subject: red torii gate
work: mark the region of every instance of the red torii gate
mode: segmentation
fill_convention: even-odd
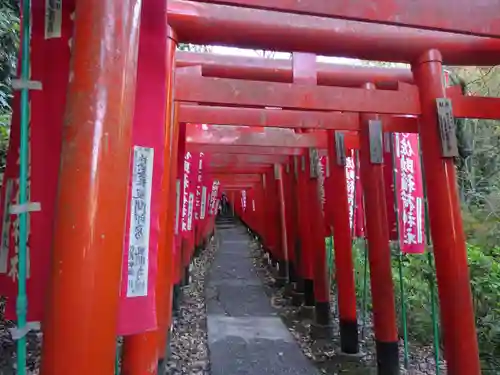
[[[392,24],[402,26],[408,26],[425,29],[434,29],[452,32],[475,35],[483,35],[496,37],[500,36],[500,28],[497,24],[495,19],[491,20],[491,15],[499,9],[500,1],[492,0],[482,3],[479,8],[467,0],[451,1],[442,1],[422,0],[417,4],[410,0],[384,0],[376,2],[352,3],[348,0],[338,1],[334,3],[309,0],[284,1],[280,0],[276,1],[271,5],[265,0],[194,0],[200,2],[233,5],[303,14],[386,24]]]
[[[289,83],[293,83],[293,69],[291,60],[277,59],[264,59],[256,57],[230,56],[179,51],[176,55],[176,66],[179,68],[193,66],[202,66],[202,76],[224,78],[229,78]],[[397,68],[388,68],[353,66],[343,64],[321,63],[316,63],[318,85],[325,86],[358,87],[368,80],[376,84],[379,89],[397,89],[398,82],[413,83],[413,75],[409,69]]]
[[[365,23],[347,20],[262,10],[250,10],[238,7],[179,0],[169,0],[168,11],[168,21],[177,34],[180,41],[199,44],[216,44],[277,51],[313,52],[319,54],[378,61],[413,62],[420,57],[424,50],[439,49],[443,57],[443,63],[450,65],[496,65],[500,56],[498,38],[481,37],[428,30],[419,30],[397,26],[372,23]],[[469,13],[461,10],[451,2],[446,2],[448,19],[453,19],[453,15],[458,13],[463,18],[469,17]],[[413,5],[409,13],[419,14],[419,5]],[[495,17],[486,16],[489,21]],[[493,24],[493,20],[484,24]],[[369,2],[369,7],[376,3]],[[462,8],[468,10],[470,6]]]
[[[369,148],[366,122],[382,113],[419,116],[419,131],[429,195],[429,203],[446,347],[445,354],[450,374],[480,375],[461,218],[452,159],[441,156],[435,99],[446,97],[441,75],[442,63],[470,65],[495,65],[500,59],[500,31],[495,18],[498,1],[488,1],[488,6],[474,7],[464,0],[450,3],[398,1],[366,2],[354,10],[344,2],[333,5],[328,0],[311,2],[304,8],[297,2],[275,4],[279,11],[302,12],[367,21],[445,30],[465,34],[489,35],[495,38],[427,31],[423,32],[400,27],[258,10],[252,12],[236,7],[172,0],[168,3],[154,0],[146,1],[142,7],[142,26],[140,43],[138,39],[140,0],[94,0],[90,3],[77,0],[75,14],[74,63],[67,105],[69,127],[65,128],[53,261],[60,273],[52,275],[50,305],[45,322],[42,375],[112,373],[116,318],[116,300],[121,260],[119,252],[107,253],[108,248],[122,247],[123,231],[114,226],[124,218],[130,142],[131,108],[134,99],[137,48],[161,48],[165,53],[166,79],[169,92],[165,108],[169,150],[164,156],[172,168],[165,172],[165,202],[161,205],[164,212],[173,213],[177,125],[172,112],[174,49],[176,42],[217,43],[264,49],[309,52],[366,59],[411,62],[416,87],[401,85],[398,92],[356,88],[314,87],[305,84],[245,82],[224,78],[177,76],[176,100],[222,105],[271,106],[308,110],[364,112],[360,119],[361,151]],[[168,319],[167,309],[160,310],[158,331],[131,338],[123,363],[131,374],[151,373],[151,363],[163,358]],[[380,188],[381,166],[371,164],[364,156],[365,179],[374,181],[374,187],[365,189],[366,197],[377,214],[368,226],[371,253],[386,248],[383,228],[377,228],[373,220],[385,216],[377,208],[383,198]],[[464,116],[475,112],[478,118],[498,117],[494,99],[464,97],[455,101],[454,110]],[[159,304],[163,306],[168,298],[167,284],[157,287]],[[241,0],[224,3],[265,7],[264,1],[248,2]],[[247,146],[246,153],[261,154],[266,147]],[[104,322],[91,338],[88,330],[97,321]],[[75,311],[73,303],[82,299],[88,308]],[[91,287],[81,279],[87,273],[95,276]],[[229,94],[229,88],[241,89],[242,97]],[[167,265],[169,252],[160,252],[162,262]],[[300,154],[302,149],[291,149],[281,155]],[[387,344],[393,344],[394,336],[389,326]],[[96,227],[104,237],[102,241],[94,237]],[[89,183],[73,185],[84,175]],[[162,229],[168,234],[170,227],[166,218]],[[373,297],[380,307],[380,289]],[[387,274],[385,262],[382,268],[373,272]],[[376,313],[376,326],[395,323],[382,323]],[[139,68],[139,83],[146,73]],[[279,94],[271,96],[270,86]],[[165,22],[166,13],[171,30]],[[76,127],[87,130],[75,132]]]

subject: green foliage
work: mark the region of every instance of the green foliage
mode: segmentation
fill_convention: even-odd
[[[468,257],[471,281],[471,286],[475,310],[479,345],[485,371],[493,371],[500,368],[500,247],[494,247],[486,251],[477,245],[468,245]],[[432,306],[430,287],[431,283],[435,282],[434,270],[429,262],[426,254],[420,255],[403,255],[403,283],[405,292],[404,299],[406,301],[409,335],[413,342],[428,345],[432,345],[433,337]],[[361,301],[363,290],[364,258],[362,243],[357,241],[354,252],[356,286],[358,301]],[[396,297],[396,308],[400,314],[400,298],[398,264],[398,257],[393,255],[393,270],[394,290]]]
[[[5,167],[9,136],[9,131],[11,119],[11,108],[10,104],[12,96],[11,82],[16,70],[18,49],[19,49],[19,34],[20,26],[18,1],[14,0],[4,0],[0,5],[0,102],[0,173],[3,174]]]
[[[17,2],[9,1],[3,2],[0,6],[0,93],[0,114],[4,114],[10,111],[11,85],[11,80],[15,73],[17,58],[17,53],[19,46],[19,18],[17,6]]]

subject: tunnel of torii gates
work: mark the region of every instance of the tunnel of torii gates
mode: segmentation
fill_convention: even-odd
[[[20,77],[15,80],[14,113],[5,179],[2,189],[2,243],[0,257],[0,294],[8,297],[6,316],[17,320],[18,373],[24,374],[25,335],[39,321],[43,331],[41,375],[114,374],[116,335],[124,336],[122,374],[156,374],[165,360],[172,317],[172,296],[188,279],[190,261],[213,233],[217,202],[225,191],[235,212],[259,239],[274,264],[280,264],[278,281],[291,286],[296,298],[314,312],[317,325],[329,327],[329,289],[323,238],[333,234],[342,350],[348,354],[358,352],[356,304],[351,250],[353,200],[345,168],[359,172],[365,221],[364,228],[368,246],[378,370],[383,375],[398,374],[398,337],[390,260],[390,217],[396,214],[388,207],[387,146],[402,144],[418,133],[430,220],[431,249],[435,257],[445,357],[449,375],[481,374],[454,160],[458,153],[453,117],[500,119],[499,99],[464,95],[460,88],[446,86],[442,65],[496,65],[500,60],[499,0],[483,1],[480,7],[468,0],[439,1],[385,0],[357,2],[322,0],[283,1],[253,0],[214,1],[96,0],[53,2],[34,0],[23,3],[23,36]],[[294,52],[290,61],[175,52],[179,42]],[[412,70],[318,64],[314,54],[410,63]],[[411,143],[417,158],[405,159],[407,169],[420,164],[418,144]]]

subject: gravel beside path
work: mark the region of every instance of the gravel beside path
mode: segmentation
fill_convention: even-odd
[[[339,355],[340,347],[337,336],[332,340],[315,340],[310,336],[311,320],[299,319],[299,309],[291,305],[290,300],[284,296],[284,289],[275,287],[274,270],[263,261],[263,252],[259,243],[255,240],[252,244],[252,250],[254,266],[262,280],[267,286],[267,292],[271,299],[273,306],[277,308],[281,317],[292,334],[297,340],[306,356],[316,364],[322,373],[333,374],[347,373],[357,375],[367,375],[376,374],[376,364],[374,338],[371,319],[368,317],[364,331],[364,339],[360,340],[360,347],[363,354],[360,358],[354,359]],[[436,373],[436,369],[432,346],[423,346],[410,343],[410,365],[408,370],[401,366],[401,375],[432,375]],[[331,308],[333,331],[338,334],[338,314],[335,308],[336,302],[336,295],[331,293]],[[400,363],[403,364],[403,341],[400,345]],[[440,363],[441,375],[446,375],[445,364]],[[361,316],[360,311],[357,316]]]
[[[210,375],[210,368],[207,337],[207,328],[205,294],[205,284],[206,276],[214,257],[218,244],[217,235],[201,253],[199,257],[194,260],[192,272],[192,280],[190,284],[183,288],[179,314],[174,319],[171,346],[171,357],[167,364],[169,375]]]

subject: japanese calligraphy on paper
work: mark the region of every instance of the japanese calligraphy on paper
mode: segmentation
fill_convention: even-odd
[[[180,210],[180,208],[181,182],[179,178],[176,181],[176,207],[175,226],[175,235],[178,235],[179,233]]]
[[[355,168],[353,151],[351,149],[350,154],[346,159],[346,163],[345,170],[346,175],[347,195],[349,211],[349,220],[351,231],[353,228],[354,222],[355,200],[354,202],[355,196],[356,171]]]
[[[46,5],[45,24],[45,39],[60,38],[62,34],[62,0],[45,0]]]
[[[244,213],[246,210],[246,205],[247,199],[246,190],[242,190],[241,193],[241,206]]]
[[[20,205],[20,181],[18,173],[16,178],[7,179],[6,183],[3,218],[1,243],[0,252],[0,273],[7,273],[9,278],[14,282],[17,282],[19,271],[19,262],[20,220],[19,215],[11,215],[9,211],[11,205]],[[31,124],[29,124],[28,131],[28,164],[27,187],[27,201],[30,202],[31,190],[31,174],[32,170],[31,155]],[[27,257],[27,277],[30,278],[30,239],[31,215],[27,212],[27,241],[26,245]],[[16,170],[19,171],[20,165],[20,147],[17,148]],[[13,236],[13,248],[14,252],[9,251],[10,247],[10,236]]]
[[[189,231],[192,229],[193,219],[194,198],[194,194],[192,193],[189,194],[188,202],[188,206],[187,225],[187,230]]]
[[[317,168],[318,186],[319,192],[318,190],[319,196],[322,212],[324,216],[324,210],[326,201],[325,186],[326,165],[327,161],[325,156],[319,156],[317,159]]]
[[[149,248],[151,205],[151,195],[153,175],[154,149],[145,147],[134,146],[133,163],[133,171],[129,234],[128,274],[127,293],[127,297],[141,297],[147,295],[149,259]]]
[[[357,157],[354,151],[350,150],[346,159],[345,174],[346,172],[347,197],[348,201],[350,225],[351,231],[355,237],[359,238],[364,236],[364,218],[363,193],[359,173],[359,169],[356,167],[357,163]]]
[[[400,133],[402,134],[396,134],[394,139],[396,156],[396,180],[399,217],[398,216],[399,228],[399,238],[401,246],[401,250],[406,253],[421,253],[425,251],[424,238],[424,231],[423,186],[420,161],[418,147],[418,134]]]
[[[212,190],[210,196],[210,214],[213,215],[216,213],[217,207],[217,199],[220,182],[218,180],[214,180],[212,184]]]
[[[184,159],[183,187],[182,207],[181,224],[181,228],[182,232],[188,231],[188,216],[189,194],[189,176],[191,168],[191,162],[192,156],[190,152],[186,152]]]
[[[207,194],[207,188],[208,187],[204,186],[202,188],[202,193],[200,211],[200,219],[205,219],[206,213]]]
[[[199,220],[200,218],[199,211],[200,213],[201,207],[202,185],[203,160],[204,153],[201,152],[199,153],[198,166],[197,182],[196,187],[195,208],[196,208],[194,212],[195,220]]]

